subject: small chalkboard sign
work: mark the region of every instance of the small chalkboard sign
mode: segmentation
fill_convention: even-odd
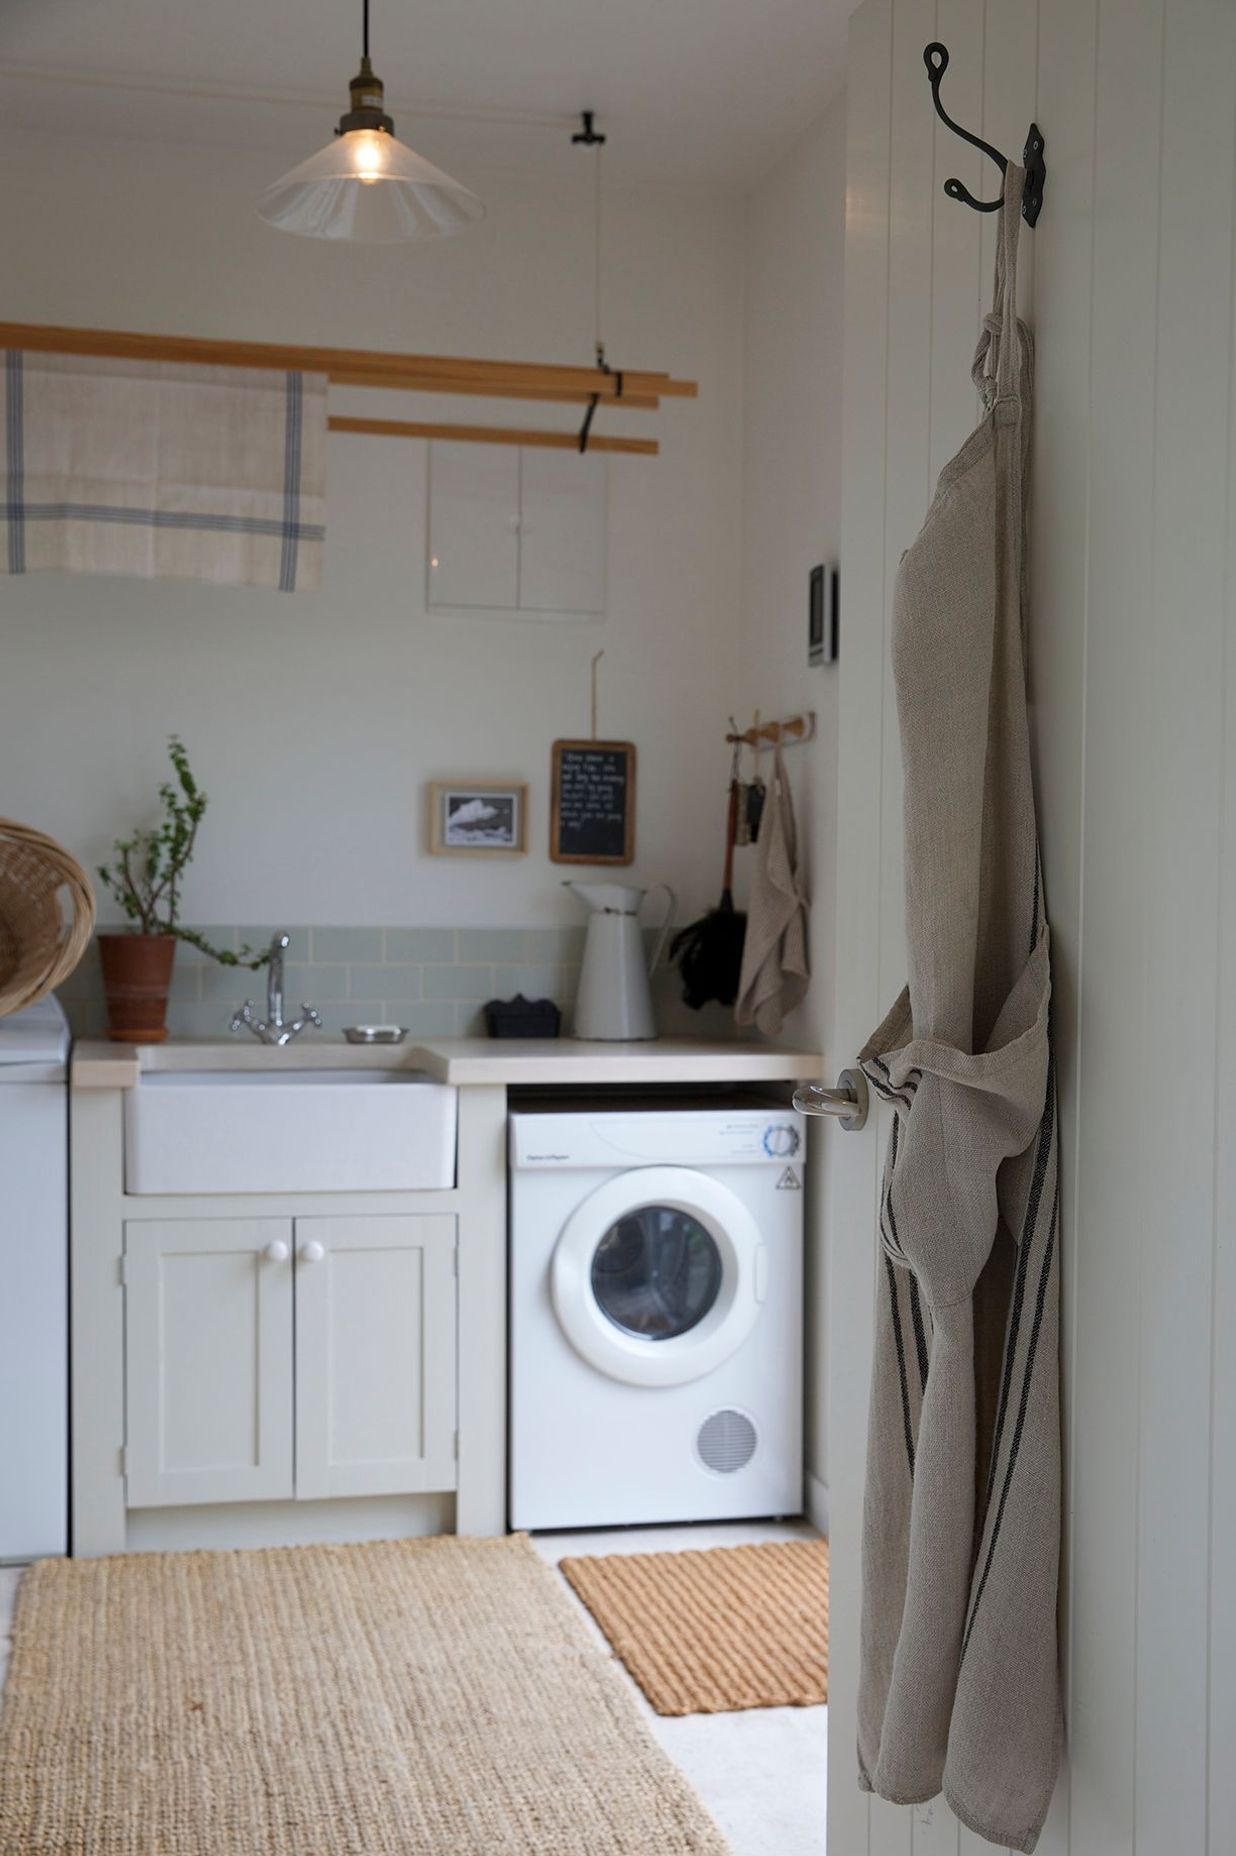
[[[560,740],[553,744],[550,855],[554,862],[590,864],[631,864],[635,855],[635,746],[624,741]]]

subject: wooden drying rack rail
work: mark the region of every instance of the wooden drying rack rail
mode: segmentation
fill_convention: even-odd
[[[0,348],[103,358],[320,373],[337,386],[528,400],[655,411],[663,398],[695,398],[698,384],[657,372],[500,361],[211,339],[0,322]],[[389,437],[434,438],[583,450],[577,434],[548,430],[334,416],[328,421],[330,430]],[[655,439],[588,435],[588,450],[656,456],[660,447]]]

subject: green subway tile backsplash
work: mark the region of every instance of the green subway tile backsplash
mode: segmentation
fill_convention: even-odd
[[[452,928],[386,928],[384,932],[384,958],[387,963],[422,963],[431,962],[449,964],[456,959],[456,930]]]
[[[582,960],[585,932],[585,928],[581,925],[558,928],[537,928],[524,931],[525,950],[523,958],[531,963],[578,963]]]
[[[392,1000],[420,1000],[424,992],[421,966],[407,963],[389,963],[384,965],[357,965],[348,969],[349,983],[348,997],[372,997],[376,995]]]
[[[484,1033],[483,1006],[490,998],[550,997],[568,1014],[577,986],[584,939],[582,928],[465,927],[461,928],[309,926],[286,929],[291,938],[285,969],[285,1010],[293,1016],[303,1001],[318,1007],[328,1034],[338,1035],[345,1025],[368,1022],[396,1022],[420,1037],[479,1035]],[[226,1038],[232,1013],[247,996],[265,1008],[266,971],[218,965],[189,944],[177,948],[167,1021],[172,1037]],[[59,992],[77,1036],[99,1036],[104,1024],[101,977],[95,945]],[[265,949],[275,931],[272,926],[209,924],[199,930],[213,945],[233,951],[246,942]]]
[[[314,927],[311,932],[312,958],[318,962],[379,963],[383,960],[383,930],[373,928],[333,927]]]
[[[520,929],[465,928],[457,930],[457,945],[456,960],[462,964],[519,962],[525,958],[525,931]]]
[[[424,982],[424,994],[427,999],[466,1001],[484,1001],[496,996],[494,970],[487,966],[444,966],[430,965],[423,970]]]

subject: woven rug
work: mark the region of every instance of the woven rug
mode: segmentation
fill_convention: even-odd
[[[444,1539],[356,1546],[136,1555],[97,1561],[44,1561],[28,1571],[19,1590],[13,1651],[0,1722],[0,1853],[4,1856],[726,1856],[727,1846],[684,1779],[654,1743],[618,1670],[593,1642],[568,1596],[523,1537],[488,1541]]]
[[[668,1716],[783,1706],[814,1706],[827,1701],[829,1543],[823,1540],[788,1540],[727,1548],[563,1559],[559,1566],[656,1712]]]

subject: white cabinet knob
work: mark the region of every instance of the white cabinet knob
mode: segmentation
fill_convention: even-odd
[[[326,1253],[323,1245],[315,1240],[310,1240],[301,1245],[300,1252],[300,1258],[307,1263],[320,1263],[324,1258]]]
[[[282,1240],[273,1240],[264,1247],[263,1254],[267,1260],[276,1263],[286,1262],[290,1254],[289,1244]]]

